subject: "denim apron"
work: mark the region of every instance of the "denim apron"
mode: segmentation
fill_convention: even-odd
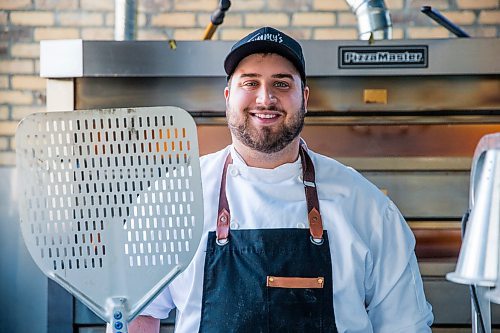
[[[230,230],[230,211],[226,195],[226,174],[228,165],[232,163],[231,154],[227,156],[223,171],[220,191],[217,230],[208,234],[204,273],[201,320],[199,332],[209,333],[218,332],[222,333],[293,332],[337,332],[334,315],[332,282],[331,259],[327,231],[323,230],[316,188],[314,167],[306,149],[305,144],[301,144],[300,151],[308,213],[309,229],[276,229]]]

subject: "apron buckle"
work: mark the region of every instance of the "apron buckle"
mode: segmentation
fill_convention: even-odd
[[[309,187],[316,187],[316,186],[315,182],[314,182],[303,180],[303,182],[304,186]]]
[[[324,242],[324,238],[315,238],[311,235],[310,237],[311,243],[315,244],[313,245],[318,245],[318,246],[323,244]]]
[[[217,237],[216,241],[217,245],[222,246],[226,245],[227,243],[228,245],[229,239],[230,238],[224,238],[218,239]]]

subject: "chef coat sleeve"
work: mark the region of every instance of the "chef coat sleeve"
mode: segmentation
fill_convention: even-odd
[[[432,307],[426,300],[422,280],[414,251],[415,239],[413,234],[399,211],[390,200],[385,212],[381,230],[375,232],[372,238],[372,248],[369,273],[365,280],[367,312],[372,324],[374,332],[389,332],[393,333],[402,332],[431,332],[430,326],[433,321]]]
[[[171,310],[175,308],[175,304],[174,303],[168,286],[146,307],[144,308],[140,315],[149,316],[159,319],[163,319],[167,318]]]
[[[166,287],[149,305],[144,308],[140,315],[145,316],[150,316],[159,319],[163,319],[167,318],[171,310],[175,308],[175,305],[173,301],[168,287]],[[112,333],[112,329],[109,323],[106,326],[106,333]]]

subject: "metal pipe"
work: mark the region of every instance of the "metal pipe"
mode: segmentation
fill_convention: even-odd
[[[357,17],[359,36],[360,40],[366,40],[373,39],[377,40],[388,39],[392,39],[392,23],[389,11],[387,9],[383,0],[346,0],[351,9]]]
[[[454,23],[450,21],[437,10],[432,8],[431,6],[423,6],[420,11],[425,14],[432,19],[437,23],[445,28],[457,36],[457,37],[464,38],[470,37],[470,35]]]
[[[115,0],[115,31],[114,36],[116,41],[131,40],[135,40],[136,30],[136,0]]]

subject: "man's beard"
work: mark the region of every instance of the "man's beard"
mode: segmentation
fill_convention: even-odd
[[[300,133],[304,124],[305,110],[304,99],[303,101],[300,110],[291,112],[286,114],[294,113],[293,117],[279,126],[276,130],[270,127],[264,126],[259,129],[252,126],[250,120],[251,117],[249,108],[245,108],[239,116],[237,110],[230,110],[230,104],[226,113],[229,129],[234,136],[246,146],[254,150],[264,153],[275,153],[280,151],[293,141]],[[272,111],[281,111],[273,106],[267,108],[255,108],[261,112],[265,110]]]

